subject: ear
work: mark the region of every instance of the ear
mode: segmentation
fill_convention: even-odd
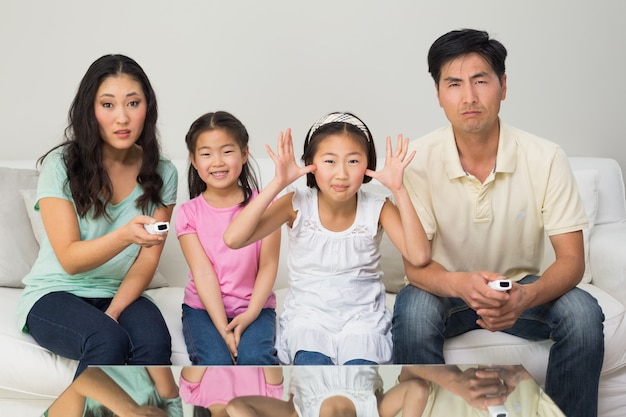
[[[507,88],[506,80],[507,82],[507,75],[505,74],[503,74],[500,81],[501,85],[502,93],[501,97],[501,101],[505,100],[506,96]]]

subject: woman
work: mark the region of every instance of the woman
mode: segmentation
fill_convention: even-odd
[[[176,198],[177,172],[172,163],[161,157],[156,132],[157,108],[155,94],[145,73],[135,61],[123,55],[106,55],[95,61],[83,77],[69,112],[69,125],[65,131],[66,141],[45,154],[39,161],[41,167],[35,208],[40,210],[46,233],[37,259],[31,271],[24,279],[25,289],[18,305],[19,328],[32,335],[39,344],[57,354],[80,361],[75,378],[89,365],[110,365],[125,364],[150,365],[171,364],[171,339],[164,320],[155,304],[142,295],[154,275],[166,235],[153,235],[144,230],[144,224],[169,221]]]

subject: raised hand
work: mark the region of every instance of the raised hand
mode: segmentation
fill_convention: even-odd
[[[403,187],[403,179],[404,171],[415,155],[415,150],[407,157],[409,138],[403,139],[403,135],[398,135],[397,148],[393,153],[390,136],[386,138],[386,153],[385,164],[382,170],[378,171],[366,170],[366,175],[370,176],[392,191],[398,190]]]
[[[274,181],[277,181],[283,188],[290,184],[302,176],[316,169],[315,165],[311,165],[302,167],[297,164],[294,154],[293,143],[290,129],[287,129],[286,132],[280,132],[277,145],[277,153],[275,154],[267,144],[266,149],[269,155],[275,164],[275,174]]]

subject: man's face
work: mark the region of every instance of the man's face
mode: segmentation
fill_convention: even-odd
[[[498,117],[501,101],[505,99],[506,93],[506,74],[500,80],[487,61],[474,52],[457,58],[449,62],[442,67],[437,93],[439,103],[457,134],[477,134],[489,132],[498,122]]]

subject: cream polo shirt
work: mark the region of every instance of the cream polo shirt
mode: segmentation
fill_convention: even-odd
[[[496,168],[483,183],[465,173],[461,165],[451,125],[444,127],[410,143],[410,150],[416,150],[415,157],[405,172],[405,183],[432,246],[432,258],[451,272],[485,270],[501,274],[513,280],[519,280],[525,276],[538,274],[543,257],[545,234],[554,235],[581,230],[587,225],[587,219],[567,157],[558,145],[501,123]]]

